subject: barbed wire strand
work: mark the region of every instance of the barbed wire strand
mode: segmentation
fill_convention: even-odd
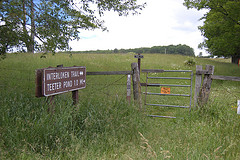
[[[123,79],[126,75],[123,75],[123,76],[113,82],[110,83],[101,88],[91,92],[89,93],[92,94],[95,92],[98,92],[111,86],[112,85],[113,85]]]

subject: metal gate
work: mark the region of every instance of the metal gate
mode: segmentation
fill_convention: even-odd
[[[189,109],[190,112],[191,110],[192,91],[193,71],[191,70],[157,70],[145,69],[141,71],[146,73],[146,83],[143,83],[142,86],[145,86],[145,92],[142,93],[145,94],[145,99],[144,101],[146,110],[146,106],[170,107],[173,108],[185,108]],[[151,95],[162,96],[172,96],[177,97],[175,96],[184,97],[189,97],[189,105],[182,105],[162,104],[147,102],[148,100],[148,96],[153,96]],[[171,92],[171,88],[180,88],[184,88],[186,87],[190,89],[188,90],[184,91],[188,93],[173,93]],[[172,116],[151,115],[147,115],[152,117],[173,118],[177,118]],[[154,91],[154,92],[148,91],[151,90],[150,87],[161,87],[161,90],[158,89],[159,92]],[[175,74],[174,76],[168,77],[169,73],[165,73],[166,72],[171,72],[171,74]],[[169,83],[170,80],[172,84],[167,84],[166,85],[166,81]],[[149,82],[153,80],[158,83],[155,83]],[[172,92],[180,91],[176,89]],[[160,80],[165,82],[159,82]],[[162,77],[161,73],[162,74],[164,74]]]

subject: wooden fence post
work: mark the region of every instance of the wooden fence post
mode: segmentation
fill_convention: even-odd
[[[142,109],[142,105],[141,92],[140,77],[138,65],[137,63],[132,63],[131,65],[133,74],[132,76],[133,86],[133,90],[134,100],[136,101],[140,108],[141,111]]]
[[[129,75],[131,74],[127,75],[127,94],[126,98],[129,104],[131,103],[131,75]]]
[[[206,71],[208,72],[204,73],[204,75],[203,84],[200,92],[199,95],[198,103],[201,107],[207,103],[210,93],[211,86],[212,80],[212,78],[211,78],[214,72],[214,66],[208,65],[206,65]]]
[[[194,108],[196,108],[198,98],[201,86],[202,80],[202,74],[200,73],[202,70],[202,66],[200,65],[196,65],[196,72],[195,87],[194,102]]]

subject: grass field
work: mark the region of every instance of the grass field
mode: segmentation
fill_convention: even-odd
[[[35,98],[35,70],[40,68],[53,67],[62,64],[67,67],[72,66],[86,66],[87,71],[126,71],[131,70],[131,62],[138,62],[133,53],[125,54],[66,54],[46,55],[46,58],[40,58],[41,54],[25,54],[8,54],[6,59],[0,61],[0,153],[0,159],[120,159],[231,159],[240,159],[240,116],[236,114],[237,100],[240,100],[240,82],[213,80],[209,103],[201,109],[193,109],[190,113],[186,110],[163,109],[156,107],[152,108],[148,107],[146,112],[140,111],[138,106],[126,103],[126,76],[87,76],[87,87],[79,92],[80,104],[72,107],[71,93],[56,96],[55,105],[56,110],[54,115],[47,113],[48,105],[45,98]],[[190,58],[179,55],[151,54],[145,54],[142,60],[142,69],[187,70],[192,70],[195,74],[195,66],[188,66],[183,62]],[[203,65],[210,64],[215,66],[215,75],[236,76],[240,77],[240,69],[237,65],[231,64],[229,59],[215,59],[193,58],[197,65]],[[164,114],[177,114],[178,119],[164,119],[147,117],[145,112]],[[154,96],[150,101],[159,101],[169,103],[173,101],[184,104],[188,103],[189,99],[162,99]],[[146,82],[146,75],[141,72],[141,82]],[[172,88],[173,92],[183,91]],[[142,91],[146,90],[143,86]]]

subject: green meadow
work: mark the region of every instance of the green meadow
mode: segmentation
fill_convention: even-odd
[[[34,54],[22,53],[20,54],[7,54],[7,58],[0,61],[0,159],[98,159],[174,159],[240,159],[240,115],[237,115],[237,100],[240,100],[240,82],[213,80],[208,104],[200,108],[194,108],[192,99],[192,109],[190,113],[188,109],[178,109],[144,106],[145,110],[140,110],[139,106],[132,100],[130,104],[126,101],[127,75],[101,76],[86,76],[86,89],[79,90],[79,103],[76,107],[72,105],[71,92],[55,96],[55,114],[48,113],[49,104],[46,97],[35,98],[35,69],[54,67],[61,64],[65,67],[75,66],[86,66],[87,72],[104,71],[131,71],[131,63],[138,61],[134,57],[134,53],[122,54],[74,54],[58,53],[54,55],[48,53],[45,58],[40,58],[42,54]],[[240,68],[236,65],[230,63],[230,59],[209,59],[177,55],[157,54],[144,54],[141,65],[141,69],[187,70],[191,70],[195,73],[195,65],[204,65],[209,64],[215,66],[215,75],[236,76],[240,77]],[[172,103],[184,105],[188,105],[190,98],[148,96],[147,101],[167,104]],[[148,117],[147,114],[155,114],[176,116],[176,119],[156,118]],[[189,76],[189,73],[176,74],[172,73],[158,73],[151,76]],[[160,83],[166,83],[189,84],[189,81],[160,81]],[[171,92],[186,93],[190,92],[181,88],[171,88]],[[141,83],[146,83],[146,73],[141,73]],[[161,87],[155,87],[151,92],[160,92]],[[186,65],[186,61],[194,61],[194,66]],[[193,80],[193,93],[194,95],[195,74]],[[146,95],[142,94],[143,105]],[[141,87],[143,93],[146,87]]]

